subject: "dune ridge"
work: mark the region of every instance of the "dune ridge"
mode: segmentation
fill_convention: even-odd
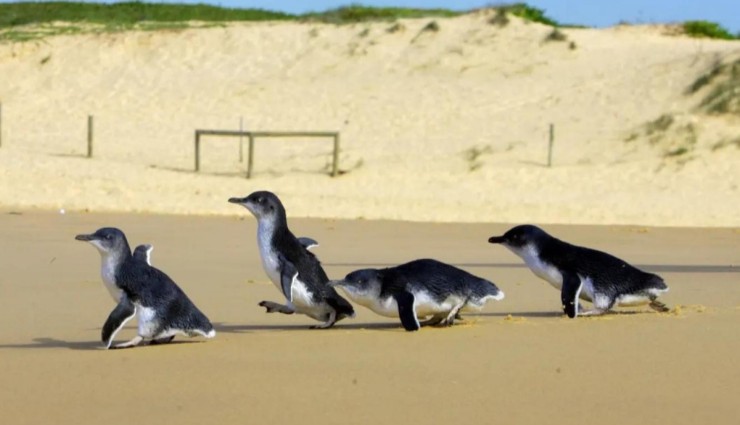
[[[605,29],[559,29],[565,40],[551,41],[553,28],[512,18],[506,26],[491,25],[492,10],[484,10],[453,18],[416,19],[346,25],[288,22],[235,23],[218,27],[123,33],[62,35],[33,42],[0,44],[0,101],[2,105],[2,146],[0,150],[0,205],[4,209],[42,209],[232,215],[242,213],[225,202],[227,197],[265,188],[281,194],[291,216],[454,222],[519,222],[680,226],[740,226],[738,113],[710,113],[699,106],[720,79],[690,94],[687,89],[719,63],[734,64],[740,57],[739,42],[694,39],[673,35],[663,26],[621,26]],[[193,131],[197,128],[238,130],[241,116],[246,129],[265,131],[329,130],[342,132],[341,177],[329,179],[330,142],[306,140],[257,140],[254,179],[244,180],[237,139],[209,138],[203,144],[200,174],[193,174]],[[95,115],[94,159],[84,159],[87,114]],[[555,124],[553,167],[546,168],[548,124]]]

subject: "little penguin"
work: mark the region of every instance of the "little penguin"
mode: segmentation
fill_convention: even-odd
[[[263,268],[270,279],[287,300],[285,305],[269,301],[263,301],[258,304],[266,309],[268,313],[277,312],[285,314],[301,313],[324,323],[311,328],[330,328],[338,321],[348,317],[354,317],[354,310],[351,304],[337,294],[335,290],[328,285],[329,279],[316,256],[308,250],[317,245],[315,240],[308,238],[296,238],[288,228],[285,208],[278,197],[274,193],[267,191],[257,191],[244,198],[232,197],[229,202],[243,206],[256,217],[258,226],[257,237]]]
[[[361,269],[348,274],[344,279],[331,281],[331,285],[342,289],[352,301],[368,308],[377,314],[388,317],[399,317],[404,328],[408,331],[415,331],[424,325],[437,325],[450,326],[461,311],[478,311],[490,300],[502,300],[505,294],[493,283],[448,264],[432,259],[419,259],[398,266],[382,269]],[[418,318],[431,317],[427,322],[420,322]]]
[[[145,340],[153,340],[157,342],[168,342],[176,335],[215,337],[215,331],[209,320],[192,302],[170,277],[161,271],[149,265],[147,261],[151,247],[143,247],[136,256],[132,255],[128,242],[123,232],[116,228],[105,227],[98,230],[94,233],[77,235],[75,239],[88,242],[97,248],[101,256],[102,264],[101,272],[106,286],[115,288],[122,293],[116,307],[110,314],[102,329],[101,338],[106,348],[124,348],[133,347]],[[138,322],[138,336],[127,342],[111,346],[116,334],[135,314]]]
[[[669,308],[657,300],[658,296],[668,291],[668,287],[660,276],[642,271],[620,259],[601,251],[569,244],[550,235],[540,228],[533,225],[519,225],[509,230],[503,235],[489,238],[489,243],[501,244],[523,259],[533,273],[561,291],[561,298],[563,310],[568,317],[573,318],[579,315],[601,315],[616,306],[630,306],[648,304],[656,311],[665,312]],[[580,311],[579,298],[593,303],[593,310]]]

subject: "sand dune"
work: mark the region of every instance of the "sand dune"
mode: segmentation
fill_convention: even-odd
[[[696,109],[705,92],[687,95],[685,90],[718,61],[733,61],[740,53],[738,42],[701,40],[669,35],[660,27],[618,27],[606,29],[563,29],[567,41],[545,41],[552,28],[514,19],[504,28],[489,24],[490,12],[483,11],[452,19],[437,19],[439,31],[423,31],[430,19],[364,24],[336,26],[312,23],[235,23],[226,26],[172,31],[87,34],[51,37],[38,42],[0,44],[0,99],[3,109],[0,160],[0,204],[4,209],[63,208],[70,210],[238,214],[225,198],[263,187],[280,193],[293,216],[478,222],[482,221],[713,226],[740,226],[738,115],[711,116]],[[236,139],[212,138],[203,143],[202,174],[193,174],[193,131],[197,128],[238,129],[240,116],[251,130],[324,130],[342,132],[341,178],[329,179],[330,143],[313,140],[258,140],[254,180],[245,180]],[[675,126],[661,130],[663,138],[655,143],[645,126],[665,115],[675,116]],[[95,115],[95,158],[84,160],[87,114]],[[548,124],[555,123],[554,167],[546,168]]]

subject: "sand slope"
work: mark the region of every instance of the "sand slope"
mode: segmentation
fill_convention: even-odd
[[[293,216],[449,221],[482,221],[709,226],[739,226],[740,151],[735,141],[740,118],[732,114],[713,117],[694,111],[703,94],[686,95],[685,90],[717,61],[731,60],[740,54],[738,42],[700,40],[668,35],[659,27],[619,27],[601,30],[565,28],[566,42],[544,42],[551,28],[514,19],[504,28],[489,24],[490,12],[484,11],[452,19],[438,19],[439,31],[422,31],[430,19],[400,21],[402,29],[392,32],[392,22],[337,26],[306,23],[251,23],[188,30],[59,36],[36,42],[0,45],[0,100],[3,105],[3,145],[0,149],[0,205],[16,208],[63,208],[79,210],[235,214],[225,198],[261,187],[273,190],[290,200],[288,211]],[[203,174],[192,174],[194,128],[238,129],[240,115],[249,130],[338,130],[342,136],[341,168],[347,173],[333,180],[326,176],[330,159],[330,142],[263,140],[256,142],[256,178],[246,182],[236,139],[208,139],[203,149]],[[651,144],[643,132],[645,124],[666,114],[693,125],[697,134],[688,154],[672,157],[666,154],[680,143],[670,130],[662,143]],[[95,159],[84,160],[86,114],[95,114]],[[557,125],[553,169],[545,168],[548,124]]]

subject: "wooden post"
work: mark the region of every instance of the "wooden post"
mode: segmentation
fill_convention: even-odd
[[[195,142],[194,146],[195,150],[195,172],[199,172],[200,166],[199,155],[200,157],[200,133],[196,129],[195,134]]]
[[[241,134],[239,137],[239,162],[243,164],[243,137]],[[243,133],[243,118],[244,117],[240,116],[239,127],[239,131]]]
[[[554,142],[554,124],[551,123],[549,127],[549,138],[548,153],[548,157],[547,166],[551,168],[552,162],[552,153]]]
[[[246,179],[250,179],[252,175],[253,164],[254,144],[254,135],[250,132],[248,135],[248,155],[247,162],[248,160]]]
[[[87,158],[92,158],[93,154],[93,117],[92,115],[88,115],[87,128]]]
[[[338,174],[339,147],[340,143],[339,137],[340,137],[338,132],[337,132],[334,137],[333,163],[331,176],[335,178]]]

